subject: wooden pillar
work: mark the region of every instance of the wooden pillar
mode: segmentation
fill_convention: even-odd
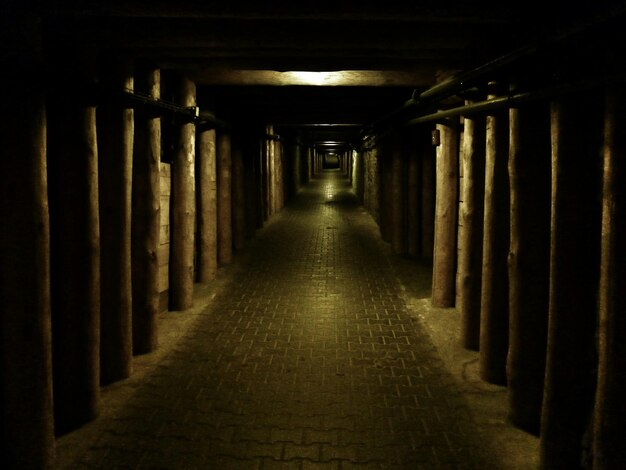
[[[170,296],[170,310],[185,310],[192,307],[193,303],[195,228],[195,124],[191,122],[179,123],[177,147],[171,169],[172,174],[171,217]],[[196,85],[187,78],[181,78],[178,85],[179,100],[180,104],[186,107],[192,107],[196,105]]]
[[[486,130],[485,117],[465,117],[462,159],[463,183],[461,189],[461,202],[459,216],[459,244],[459,304],[458,309],[461,315],[461,342],[463,347],[472,350],[478,350],[480,337],[482,259],[485,174],[485,158]]]
[[[231,149],[231,139],[229,134],[222,132],[218,132],[217,141],[217,233],[218,263],[224,265],[232,262],[232,211],[231,174],[232,170]]]
[[[509,246],[509,225],[510,215],[508,169],[509,136],[508,115],[506,111],[487,116],[484,216],[481,309],[480,342],[480,374],[482,379],[488,382],[502,385],[506,385],[506,359],[508,347],[508,269],[507,262]]]
[[[77,84],[92,77],[89,66],[78,71],[73,63],[63,70],[60,65],[55,78],[57,85],[51,89],[48,101],[48,147],[51,238],[51,273],[52,305],[54,410],[56,433],[62,434],[75,429],[96,417],[99,411],[100,397],[99,335],[100,305],[100,242],[98,184],[98,163],[95,103],[77,92]]]
[[[266,213],[266,193],[267,189],[266,184],[266,172],[267,164],[266,159],[267,155],[265,149],[265,141],[262,137],[255,139],[255,154],[254,158],[255,162],[255,174],[256,194],[257,222],[256,227],[260,229],[264,224]]]
[[[352,150],[350,150],[345,153],[346,163],[346,173],[347,177],[350,182],[352,181],[353,160],[353,154]]]
[[[269,141],[265,136],[261,140],[261,163],[262,175],[262,198],[263,218],[264,222],[268,220],[271,212],[270,199],[271,186],[270,169],[270,152]]]
[[[268,164],[269,162],[268,171],[268,187],[269,189],[268,194],[268,198],[269,216],[271,217],[276,211],[276,162],[275,145],[274,140],[270,139],[267,141],[268,151]],[[270,125],[268,132],[272,135],[272,129]]]
[[[258,205],[260,201],[259,195],[259,188],[257,187],[258,179],[258,159],[259,149],[257,140],[251,137],[255,134],[249,129],[245,136],[244,147],[244,166],[245,188],[246,214],[246,238],[252,239],[256,234]]]
[[[420,256],[421,252],[421,197],[420,193],[421,185],[421,147],[422,143],[418,141],[417,136],[413,136],[411,140],[410,150],[408,152],[407,178],[407,252],[409,256],[416,258]]]
[[[421,255],[425,260],[433,261],[434,251],[435,226],[436,174],[436,154],[435,147],[431,144],[430,134],[429,132],[422,143],[421,166],[422,171],[421,188]]]
[[[161,152],[161,117],[144,112],[136,112],[133,165],[132,212],[132,333],[133,354],[144,354],[154,351],[158,344],[157,315],[159,311],[158,272],[158,259],[160,220],[160,184],[159,167]],[[139,74],[136,83],[137,88],[155,99],[160,99],[160,69],[150,69]]]
[[[98,107],[97,114],[98,125],[99,205],[101,252],[100,272],[101,286],[100,328],[100,379],[102,386],[129,377],[132,372],[132,302],[131,271],[131,199],[134,122],[134,110],[115,103],[103,103]],[[125,59],[105,62],[102,75],[104,83],[114,91],[133,90],[134,73],[132,61]]]
[[[388,137],[378,141],[378,154],[377,158],[381,175],[379,191],[379,225],[382,239],[391,244],[391,237],[392,233],[391,229],[392,213],[391,195],[393,182],[391,169],[392,151],[390,138]]]
[[[283,152],[282,143],[279,139],[274,142],[275,164],[275,212],[280,212],[284,205],[284,183]]]
[[[232,137],[231,146],[232,172],[232,241],[234,250],[241,250],[245,247],[246,232],[245,209],[245,189],[244,166],[242,143],[239,135]]]
[[[390,197],[389,201],[390,221],[390,235],[392,250],[397,254],[403,254],[405,249],[404,236],[405,232],[404,227],[404,178],[404,166],[403,143],[401,135],[395,135],[392,141],[390,151],[390,167],[389,171],[390,177],[390,186],[389,191]]]
[[[217,275],[217,189],[216,158],[216,133],[214,129],[204,129],[199,132],[198,147],[197,177],[198,199],[198,255],[197,278],[198,282],[205,283],[215,279]]]
[[[626,310],[626,244],[626,194],[624,187],[626,172],[626,141],[624,137],[623,127],[626,123],[626,97],[622,87],[614,86],[607,90],[604,132],[604,162],[600,285],[599,300],[599,363],[593,434],[593,470],[606,470],[626,467],[626,445],[623,425],[626,421],[626,378],[624,374],[626,367],[626,320],[623,314]]]
[[[309,183],[312,177],[313,154],[313,148],[311,147],[307,147],[306,152],[306,169],[304,178],[304,183],[307,184]]]
[[[550,116],[548,103],[542,103],[509,110],[510,132],[509,171],[511,202],[510,215],[509,290],[509,346],[507,364],[507,378],[509,390],[509,420],[516,426],[528,432],[538,435],[540,427],[541,408],[545,367],[548,311],[550,243]]]
[[[444,124],[437,124],[437,129],[440,134],[440,144],[437,148],[436,163],[437,180],[436,185],[436,205],[432,296],[432,302],[434,307],[454,307],[455,297],[457,229],[458,187],[459,141],[458,123],[455,119]]]
[[[359,151],[355,156],[354,169],[353,186],[355,193],[359,200],[361,204],[365,205],[365,168],[364,159],[365,151]]]
[[[285,160],[289,173],[289,181],[286,199],[286,202],[293,200],[293,199],[301,187],[302,173],[302,169],[301,165],[302,161],[302,149],[297,136],[292,136],[293,140],[289,145],[289,152]]]
[[[7,92],[0,114],[0,140],[2,144],[0,182],[0,394],[0,441],[2,445],[0,464],[1,468],[51,468],[54,455],[54,431],[53,427],[50,304],[50,231],[48,206],[46,136],[47,125],[44,86],[38,79],[46,76],[42,68],[34,64],[24,67],[25,61],[22,57],[11,65],[5,64],[4,78]]]
[[[542,468],[581,468],[581,459],[591,418],[596,380],[595,371],[597,365],[596,352],[597,300],[600,259],[601,207],[599,202],[601,171],[601,99],[592,95],[576,95],[558,99],[551,104],[552,170],[552,208],[548,344],[541,427],[540,460]]]

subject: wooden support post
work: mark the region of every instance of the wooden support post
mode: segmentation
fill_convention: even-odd
[[[206,283],[215,279],[217,275],[217,184],[216,161],[216,133],[214,129],[205,129],[200,132],[198,142],[197,182],[198,194],[198,255],[197,278],[198,282]]]
[[[379,214],[379,225],[382,239],[391,244],[391,223],[392,219],[391,200],[391,193],[393,182],[391,168],[392,153],[389,137],[379,140],[378,147],[378,154],[377,159],[381,175],[380,180],[379,195],[380,199]]]
[[[261,206],[263,218],[263,222],[267,221],[269,218],[271,208],[270,207],[270,177],[269,173],[270,165],[269,142],[266,138],[262,138],[260,143],[261,147],[261,160],[260,158],[261,170],[260,174],[261,182]]]
[[[133,354],[144,354],[154,351],[158,344],[157,316],[159,312],[158,259],[160,220],[160,183],[159,168],[161,153],[161,118],[143,111],[136,114],[133,164],[132,213],[132,310]],[[136,86],[143,92],[156,99],[160,98],[160,69],[150,69],[140,74],[141,78],[136,80]]]
[[[282,141],[274,141],[275,167],[275,213],[280,212],[284,206],[284,182],[283,154]]]
[[[305,159],[306,163],[306,170],[305,170],[303,183],[307,185],[310,181],[312,177],[312,169],[313,155],[313,151],[312,147],[308,147],[307,146]]]
[[[131,199],[134,122],[134,110],[115,103],[103,103],[97,110],[98,129],[99,205],[101,252],[100,272],[101,286],[100,328],[100,381],[103,386],[128,377],[132,374],[132,303],[131,270]],[[134,74],[132,61],[121,59],[104,63],[103,82],[112,89],[120,92],[133,89]]]
[[[539,434],[545,365],[548,313],[549,285],[550,235],[550,134],[549,106],[545,103],[509,110],[510,130],[509,171],[511,202],[510,216],[509,289],[509,346],[507,364],[507,377],[509,389],[509,419],[516,426],[530,433]]]
[[[246,233],[245,206],[245,189],[244,166],[242,143],[240,135],[232,137],[231,146],[232,172],[232,232],[233,248],[239,251],[243,249],[245,245]]]
[[[171,170],[172,174],[171,221],[170,296],[170,310],[185,310],[192,307],[193,301],[195,230],[195,122],[182,122],[178,128],[178,135],[177,148]],[[181,78],[179,84],[179,103],[186,107],[192,107],[196,105],[196,85],[187,78]]]
[[[444,124],[437,124],[441,144],[437,147],[436,166],[437,177],[434,252],[432,294],[432,304],[436,307],[454,307],[455,299],[457,228],[458,189],[459,147],[458,121],[454,120]]]
[[[434,255],[435,221],[436,179],[436,153],[435,148],[431,142],[430,131],[422,143],[421,166],[422,171],[421,190],[421,254],[422,258],[428,261],[432,261]]]
[[[250,136],[254,135],[249,129],[244,141],[244,166],[246,213],[246,238],[250,239],[255,237],[257,225],[257,217],[258,205],[260,201],[258,197],[259,189],[257,186],[258,180],[258,159],[259,151],[258,142]]]
[[[352,158],[352,151],[347,151],[344,153],[345,163],[345,171],[346,177],[350,182],[351,180]]]
[[[265,174],[266,168],[266,155],[264,141],[261,137],[255,139],[254,167],[255,171],[256,203],[256,227],[259,229],[263,227],[265,219],[266,202],[266,178]]]
[[[419,257],[421,253],[421,197],[420,193],[421,185],[421,150],[422,142],[418,142],[417,136],[412,136],[411,143],[408,153],[407,178],[407,253],[410,257],[415,258]]]
[[[480,338],[482,261],[484,210],[486,125],[484,117],[465,117],[462,159],[463,183],[461,189],[461,201],[459,216],[460,221],[459,252],[459,309],[461,316],[461,343],[464,348],[478,351]]]
[[[232,170],[231,149],[231,139],[229,134],[222,132],[218,132],[217,141],[217,231],[218,263],[222,265],[230,264],[232,261],[232,251],[233,247],[232,238],[232,208],[231,203],[232,199],[231,174]]]
[[[508,115],[505,111],[487,117],[484,218],[481,308],[480,343],[480,374],[482,379],[488,382],[501,385],[506,385],[506,362],[508,347],[508,268],[507,264],[509,245],[510,196],[509,192],[508,171],[509,133]]]
[[[9,84],[0,113],[0,141],[2,145],[0,183],[0,394],[0,441],[2,445],[0,464],[1,468],[52,468],[54,453],[54,434],[52,392],[50,286],[50,228],[49,224],[46,153],[46,114],[44,84],[39,82],[39,77],[46,77],[43,68],[35,65],[24,67],[25,58],[21,57],[14,64],[8,65],[4,72],[5,85]]]
[[[403,254],[405,249],[405,242],[404,203],[405,199],[404,190],[404,154],[402,135],[395,135],[390,146],[390,166],[389,170],[390,184],[389,190],[390,234],[391,244],[393,252],[397,254]]]
[[[540,439],[540,461],[542,468],[580,468],[586,435],[590,426],[596,381],[595,371],[597,364],[596,353],[597,300],[600,258],[601,206],[599,202],[602,161],[600,157],[601,147],[601,99],[595,95],[563,97],[553,102],[551,109],[552,165],[552,197],[551,242],[548,344]]]
[[[52,305],[54,410],[56,433],[63,434],[77,428],[98,416],[100,401],[100,324],[100,242],[98,184],[98,163],[95,103],[88,101],[86,97],[76,93],[76,80],[90,68],[77,71],[72,63],[57,73],[58,86],[53,88],[48,100],[48,147],[51,238],[51,273]]]
[[[626,420],[626,407],[624,400],[626,393],[626,319],[623,314],[626,310],[626,242],[626,193],[623,185],[626,175],[626,141],[623,128],[626,123],[626,98],[622,85],[609,88],[606,94],[606,105],[604,131],[604,159],[601,264],[599,302],[600,319],[599,324],[599,363],[593,434],[593,470],[606,470],[626,467],[626,445],[623,424]]]
[[[269,139],[266,141],[268,159],[267,176],[268,181],[267,206],[268,220],[275,212],[275,179],[276,175],[275,164],[275,159],[274,144],[273,140]],[[271,126],[268,126],[268,133],[273,133]]]

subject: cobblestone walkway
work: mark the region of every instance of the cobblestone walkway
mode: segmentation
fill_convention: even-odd
[[[446,468],[481,469],[471,416],[452,378],[447,374],[432,343],[404,302],[401,287],[381,247],[371,218],[357,205],[346,181],[329,172],[302,191],[297,199],[260,232],[240,259],[241,269],[234,271],[226,289],[216,295],[175,349],[166,354],[152,372],[141,381],[120,411],[98,419],[92,444],[74,460],[70,468],[283,469],[315,469],[386,468],[419,469]]]

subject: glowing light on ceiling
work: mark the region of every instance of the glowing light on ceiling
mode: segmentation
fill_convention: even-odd
[[[286,81],[303,85],[326,86],[338,85],[345,83],[349,78],[345,72],[338,71],[332,72],[297,71],[291,71],[282,73]]]

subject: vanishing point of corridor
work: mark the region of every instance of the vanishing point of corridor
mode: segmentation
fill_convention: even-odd
[[[81,444],[77,449],[61,440],[59,448],[62,466],[70,468],[326,469],[367,468],[486,468],[479,464],[479,450],[471,440],[473,432],[469,413],[422,325],[405,305],[401,286],[383,250],[376,225],[360,205],[340,172],[326,171],[304,188],[292,204],[263,229],[226,276],[224,289],[218,291],[184,334],[134,388],[116,409],[108,409],[98,420],[64,438]]]

